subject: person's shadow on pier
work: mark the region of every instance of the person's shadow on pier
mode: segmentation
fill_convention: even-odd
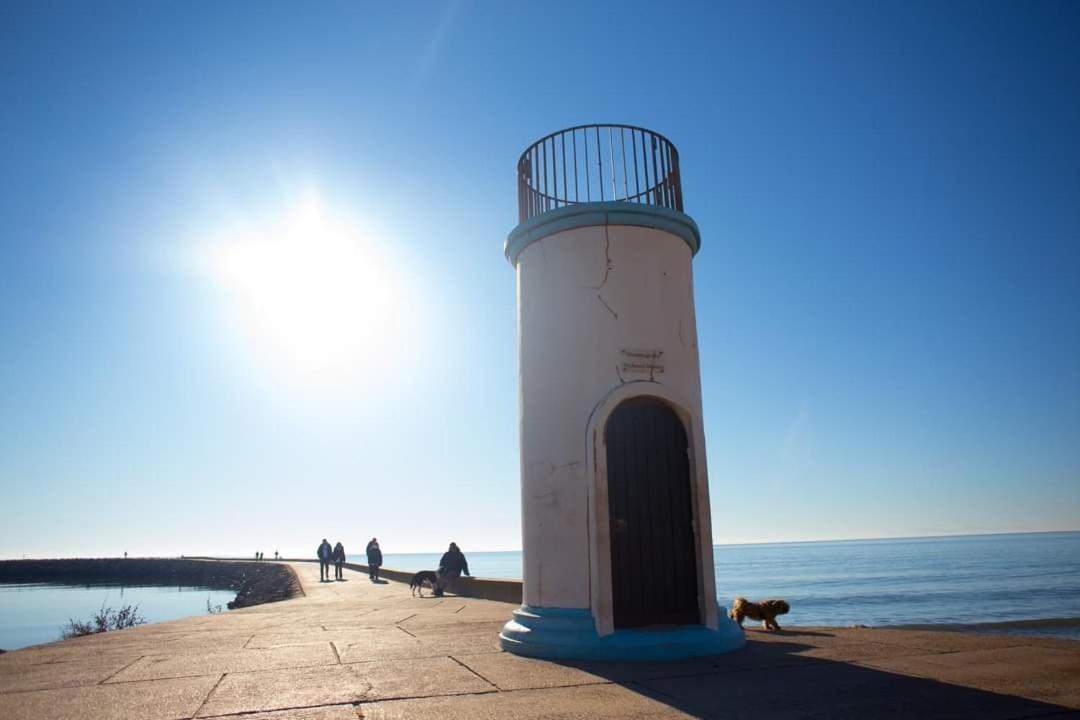
[[[805,652],[832,652],[844,658],[844,645],[808,645],[795,641],[800,634],[832,638],[825,632],[782,631],[786,639],[756,640],[749,636],[746,648],[722,655],[670,662],[600,662],[563,660],[553,662],[601,677],[648,698],[695,717],[782,718],[955,718],[962,717],[995,718],[1033,717],[1075,712],[1075,708],[912,676],[856,664],[855,656],[866,659],[934,653],[927,651],[893,646],[896,652],[891,655],[871,641],[850,643],[849,659],[828,659],[801,654]]]

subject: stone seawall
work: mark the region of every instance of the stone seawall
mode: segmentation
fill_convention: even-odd
[[[472,598],[520,604],[523,596],[521,580],[486,578],[464,576],[454,580],[449,589],[453,594]],[[408,584],[413,576],[415,571],[398,570],[382,566],[380,570],[380,578],[387,580]],[[356,563],[344,563],[345,568],[367,574],[369,570],[367,564]],[[318,563],[316,559],[302,558],[282,558],[279,562],[291,562]]]
[[[17,560],[0,560],[0,584],[28,583],[81,584],[108,584],[199,587],[236,592],[236,598],[227,605],[233,609],[289,599],[303,594],[300,583],[292,569],[286,565],[269,562],[239,561],[210,561],[194,559],[136,558],[101,558],[97,559]]]
[[[449,590],[457,595],[474,598],[519,604],[522,602],[522,581],[464,576],[454,580]],[[380,567],[380,578],[406,583],[410,582],[415,572],[397,570]],[[345,567],[356,571],[368,573],[368,565],[356,563],[345,563]]]

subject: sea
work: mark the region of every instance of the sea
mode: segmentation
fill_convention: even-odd
[[[986,632],[1043,635],[1080,640],[1080,532],[1064,532],[897,539],[726,545],[713,547],[718,602],[725,607],[738,595],[753,599],[783,598],[791,604],[791,612],[780,621],[787,626],[928,626]],[[87,619],[103,605],[139,604],[140,612],[151,622],[207,613],[207,605],[224,607],[233,594],[196,588],[0,585],[0,648],[11,649],[59,639],[62,625],[70,619]],[[523,575],[521,551],[501,552],[474,551],[463,547],[473,576],[518,579]],[[436,568],[442,553],[399,554],[384,552],[384,567],[410,571]],[[349,555],[351,561],[364,563],[363,555]]]
[[[1080,639],[1080,532],[1064,532],[785,543],[722,545],[713,547],[718,602],[727,607],[737,595],[753,599],[784,598],[792,607],[785,624],[823,626],[965,626],[989,623],[1001,624],[986,631],[1037,634]],[[463,548],[474,576],[498,578],[522,578],[521,552],[472,552]],[[442,553],[394,554],[384,552],[384,567],[411,571],[436,568]],[[350,557],[361,563],[366,561],[359,555]]]

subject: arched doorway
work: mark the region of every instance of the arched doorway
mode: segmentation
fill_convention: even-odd
[[[693,509],[687,434],[682,422],[668,405],[654,398],[634,397],[621,403],[610,415],[605,428],[607,452],[607,482],[611,539],[611,564],[614,625],[616,629],[658,625],[699,624],[701,620],[698,598],[697,562],[693,524]]]

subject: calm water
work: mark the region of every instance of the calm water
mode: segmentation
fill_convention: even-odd
[[[7,650],[54,641],[60,639],[61,629],[71,619],[82,621],[90,619],[103,605],[116,609],[125,604],[138,605],[140,615],[150,623],[207,613],[207,602],[224,610],[226,603],[236,598],[234,592],[184,587],[80,586],[66,586],[42,584],[0,585],[0,648]]]
[[[1080,618],[1080,532],[886,540],[715,546],[714,553],[719,603],[727,607],[737,594],[752,598],[785,597],[793,606],[787,622],[796,625],[870,625],[978,623],[1050,618]],[[467,552],[471,572],[482,577],[521,578],[521,552]],[[424,554],[385,554],[385,566],[405,570],[434,569],[441,553]],[[1080,637],[1080,625],[1021,629],[1014,631]]]
[[[1043,618],[1080,618],[1080,533],[1037,534],[741,546],[718,546],[715,550],[718,597],[725,604],[736,594],[751,597],[784,597],[793,605],[789,623],[812,625],[872,625],[1000,622]]]

